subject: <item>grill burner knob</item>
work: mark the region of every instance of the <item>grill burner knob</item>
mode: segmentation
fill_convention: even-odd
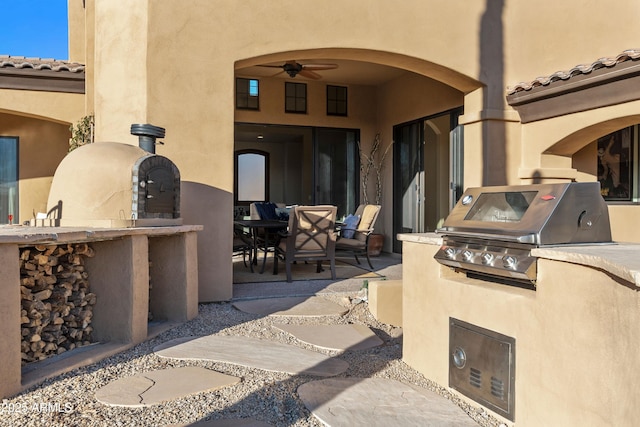
[[[516,269],[515,268],[517,264],[517,258],[512,256],[505,256],[503,259],[503,266],[506,268]]]
[[[486,252],[482,254],[481,259],[483,264],[490,264],[492,261],[494,257],[491,253],[488,253]]]
[[[444,250],[444,251],[447,257],[451,259],[455,258],[456,252],[454,248],[448,247]]]
[[[462,258],[466,261],[470,261],[473,257],[473,252],[469,250],[465,250],[462,254]]]

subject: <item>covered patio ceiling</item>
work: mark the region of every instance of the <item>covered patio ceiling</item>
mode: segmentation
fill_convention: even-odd
[[[291,58],[285,61],[268,62],[260,65],[266,65],[269,67],[259,66],[251,66],[246,68],[238,69],[235,74],[259,78],[278,78],[305,81],[314,80],[301,75],[295,77],[291,77],[283,70],[278,69],[270,66],[281,66],[288,61],[294,61],[303,65],[312,64],[334,64],[338,66],[333,69],[314,71],[322,77],[318,80],[332,83],[351,84],[376,86],[411,73],[411,72],[398,68],[367,62],[343,59],[334,59],[330,58],[322,59],[317,59]]]

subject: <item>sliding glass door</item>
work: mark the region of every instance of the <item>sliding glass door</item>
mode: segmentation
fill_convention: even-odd
[[[0,223],[16,223],[19,221],[18,214],[18,139],[14,137],[0,137]]]
[[[315,149],[314,153],[315,159],[314,163],[315,167],[315,204],[331,204],[338,207],[338,219],[355,211],[357,202],[358,176],[357,151],[357,131],[350,130],[317,128],[315,134]]]
[[[291,205],[331,204],[338,206],[338,219],[354,212],[357,207],[359,191],[359,169],[357,143],[359,136],[358,130],[347,129],[237,123],[235,131],[235,198],[236,210],[245,211],[251,201],[259,201],[263,200]]]
[[[394,234],[403,233],[417,233],[434,231],[446,217],[452,205],[459,196],[462,185],[462,130],[458,127],[457,119],[461,112],[457,110],[399,125],[394,127],[394,210],[393,214]],[[394,239],[393,252],[401,252],[401,242]]]

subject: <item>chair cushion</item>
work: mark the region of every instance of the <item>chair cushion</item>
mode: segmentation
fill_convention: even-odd
[[[259,215],[261,220],[276,220],[280,219],[276,211],[277,206],[273,203],[266,202],[264,203],[256,203],[255,206],[257,211]]]
[[[349,239],[353,238],[358,225],[360,221],[360,216],[354,215],[349,214],[345,219],[342,226],[340,231],[341,237]]]
[[[366,241],[362,241],[357,239],[351,239],[339,238],[336,242],[336,249],[353,250],[361,250],[365,249]]]
[[[357,229],[363,231],[368,230],[372,227],[372,223],[378,210],[377,206],[373,205],[366,205],[363,211],[362,217],[359,224]]]
[[[277,216],[279,220],[288,221],[289,219],[290,208],[282,207],[276,207],[275,209],[275,213]]]

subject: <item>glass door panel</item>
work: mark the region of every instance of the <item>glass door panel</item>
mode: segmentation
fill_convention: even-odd
[[[0,137],[0,223],[4,224],[11,223],[19,223],[18,212],[18,139],[14,137]]]
[[[457,118],[461,110],[453,111],[400,125],[394,127],[394,210],[393,215],[394,235],[401,233],[418,233],[436,231],[448,214],[452,205],[461,193],[462,183],[462,128],[457,126]],[[393,247],[394,252],[401,252],[401,242],[394,238]]]
[[[317,128],[316,133],[314,157],[315,155],[315,187],[314,204],[326,204],[338,206],[338,220],[356,210],[358,182],[357,147],[356,141],[357,131],[336,129],[327,129]]]

